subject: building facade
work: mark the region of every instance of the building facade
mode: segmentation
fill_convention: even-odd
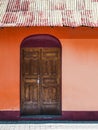
[[[5,28],[0,28],[0,120],[98,120],[98,105],[97,100],[98,96],[97,92],[98,88],[98,45],[97,28],[91,29],[93,28],[79,27],[78,28],[60,27],[13,27]],[[22,87],[27,85],[26,90]],[[35,38],[35,41],[33,36],[40,36]],[[36,103],[36,98],[40,100]],[[22,106],[23,101],[25,105]],[[43,86],[41,90],[40,89],[41,86]],[[41,102],[43,98],[44,102]],[[27,101],[27,106],[25,101]],[[37,86],[39,83],[39,87]],[[34,89],[32,89],[32,85]]]

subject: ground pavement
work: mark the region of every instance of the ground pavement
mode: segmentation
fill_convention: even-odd
[[[69,121],[71,122],[65,121],[0,121],[0,130],[67,130],[65,129],[70,130],[90,130],[88,129],[93,130],[98,130],[98,122],[92,122],[94,121],[88,122],[73,122]]]

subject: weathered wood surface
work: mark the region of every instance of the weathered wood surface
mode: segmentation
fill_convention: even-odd
[[[60,48],[22,48],[21,53],[21,114],[24,115],[57,115],[61,113],[61,72],[60,53]]]

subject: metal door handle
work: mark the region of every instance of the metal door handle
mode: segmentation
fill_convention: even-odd
[[[39,78],[37,81],[38,85],[39,83]]]
[[[39,75],[38,76],[37,82],[39,85],[40,80]]]

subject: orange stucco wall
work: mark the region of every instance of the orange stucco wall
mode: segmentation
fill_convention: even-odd
[[[0,110],[19,110],[20,108],[20,45],[22,40],[26,37],[33,34],[43,34],[41,33],[50,34],[55,36],[61,41],[62,47],[62,109],[63,111],[70,110],[98,110],[98,78],[98,38],[97,34],[98,30],[97,28],[91,29],[93,28],[84,28],[80,27],[75,29],[66,27],[53,27],[55,28],[47,27],[21,27],[15,28],[11,27],[13,28],[8,28],[0,29]]]

